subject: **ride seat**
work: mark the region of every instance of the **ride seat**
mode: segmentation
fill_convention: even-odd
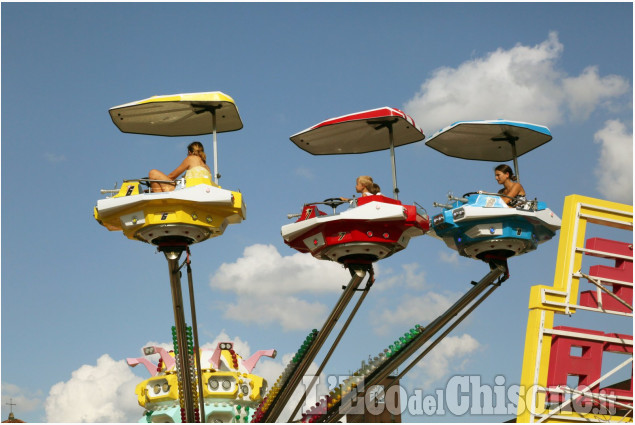
[[[209,178],[206,177],[196,177],[194,178],[188,178],[184,179],[185,181],[185,188],[190,187],[202,184],[204,184],[216,187],[220,187],[220,186],[213,182],[210,176]]]
[[[367,196],[363,196],[357,199],[357,205],[360,206],[373,201],[381,202],[385,203],[399,205],[403,204],[398,200],[381,195],[369,195]]]

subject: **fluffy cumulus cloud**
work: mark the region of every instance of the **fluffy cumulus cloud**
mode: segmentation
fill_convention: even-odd
[[[480,345],[478,341],[468,334],[456,336],[449,336],[445,338],[424,357],[408,374],[408,379],[417,383],[418,388],[428,388],[446,378],[453,373],[459,372],[470,359],[470,355],[479,349]]]
[[[627,79],[615,75],[601,76],[597,67],[590,66],[579,75],[571,77],[557,66],[564,49],[555,33],[550,33],[546,41],[534,46],[526,46],[519,44],[508,50],[499,49],[484,56],[463,63],[456,68],[443,67],[435,70],[432,76],[422,84],[419,92],[403,107],[429,135],[457,120],[467,120],[501,118],[552,125],[571,119],[584,119],[598,107],[610,107],[631,89]]]
[[[45,158],[48,162],[55,163],[62,162],[66,161],[66,157],[63,155],[48,152],[44,154]]]
[[[577,77],[564,78],[562,82],[563,87],[566,98],[566,104],[573,119],[587,119],[593,110],[600,106],[610,109],[614,106],[614,100],[628,91],[630,87],[629,83],[623,78],[619,76],[612,75],[601,77],[597,66],[589,66]]]
[[[304,167],[297,167],[295,170],[295,174],[300,177],[304,178],[308,180],[313,180],[315,179],[315,175],[313,171],[308,168]]]
[[[384,268],[379,262],[374,265],[376,279],[382,283],[378,285],[375,285],[373,291],[379,292],[387,290],[391,290],[396,286],[402,286],[405,288],[412,288],[420,290],[426,287],[426,280],[425,271],[420,269],[420,265],[415,263],[409,264],[402,264],[400,270],[395,271],[391,268]]]
[[[395,332],[400,329],[402,333],[418,324],[426,326],[449,308],[461,297],[462,293],[449,291],[439,292],[434,291],[433,285],[427,284],[423,270],[419,270],[419,264],[407,264],[402,266],[402,273],[395,273],[390,269],[386,279],[382,278],[382,286],[386,280],[392,283],[392,287],[398,287],[405,292],[396,304],[381,310],[372,315],[370,324],[374,332],[379,335],[387,335]],[[460,336],[448,336],[408,373],[409,382],[416,382],[419,389],[422,382],[426,385],[433,383],[459,367],[469,359],[468,355],[479,348],[479,342],[467,333]],[[452,259],[447,262],[459,262]]]
[[[141,379],[132,373],[125,360],[115,361],[108,355],[104,353],[97,361],[96,365],[84,365],[74,371],[68,381],[55,384],[50,390],[48,397],[45,402],[46,418],[48,422],[135,422],[142,416],[142,410],[138,405],[134,393],[135,387]]]
[[[459,262],[460,258],[458,253],[454,251],[448,251],[439,251],[439,258],[441,262],[446,263],[453,265],[459,265]]]
[[[598,191],[609,200],[629,204],[633,204],[633,135],[621,121],[612,120],[605,123],[604,127],[594,135],[594,141],[601,145],[600,155],[595,173],[598,178]]]
[[[398,327],[402,327],[407,330],[417,324],[424,326],[445,311],[459,298],[460,294],[449,293],[445,294],[437,293],[432,291],[428,291],[419,295],[405,295],[397,305],[386,309],[373,315],[372,320],[371,318],[374,331],[381,335],[385,335]]]
[[[225,316],[249,324],[277,324],[285,330],[308,329],[328,314],[328,307],[320,302],[303,299],[302,294],[313,297],[317,294],[334,293],[341,291],[342,284],[348,282],[350,275],[343,267],[333,262],[317,261],[309,255],[299,253],[289,256],[281,256],[273,245],[256,244],[248,247],[244,251],[243,256],[232,263],[224,263],[212,277],[210,283],[212,289],[232,292],[236,294],[235,302],[222,306]]]
[[[55,384],[50,390],[49,395],[45,402],[46,422],[137,422],[142,416],[143,410],[137,403],[134,391],[137,384],[150,376],[146,370],[139,370],[139,376],[133,374],[125,360],[115,361],[108,354],[104,354],[97,361],[96,365],[84,365],[75,370],[68,381]],[[279,355],[274,359],[265,356],[259,360],[253,373],[265,378],[271,387],[295,354],[288,353],[283,355]],[[250,344],[238,337],[231,337],[223,330],[210,342],[203,345],[202,362],[204,366],[219,342],[233,342],[235,351],[245,360],[251,355]],[[36,396],[28,394],[17,386],[2,382],[2,401],[8,403],[11,397],[14,403],[19,404],[22,412],[37,408],[42,402]],[[289,416],[301,397],[304,388],[301,383],[292,396],[281,417],[285,419]],[[327,393],[326,378],[322,375],[317,386],[317,394]],[[172,344],[161,342],[149,341],[143,347],[158,346],[171,351]],[[315,373],[319,366],[313,361],[307,371],[307,376]],[[145,357],[156,364],[159,358],[158,354]],[[144,355],[141,346],[139,358]],[[209,356],[205,355],[206,350]]]
[[[2,418],[6,419],[11,411],[9,403],[15,404],[14,412],[19,412],[24,413],[33,411],[41,407],[42,403],[42,394],[38,392],[35,393],[11,383],[3,381],[1,385]],[[16,414],[17,419],[21,419],[20,414]]]

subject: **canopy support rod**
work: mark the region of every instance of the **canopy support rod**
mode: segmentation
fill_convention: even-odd
[[[394,146],[394,141],[393,124],[397,122],[397,118],[390,118],[392,119],[372,120],[367,121],[369,125],[373,126],[375,130],[379,131],[379,130],[383,128],[387,128],[389,133],[390,152],[391,160],[392,173],[393,187],[393,194],[395,199],[398,199],[399,190],[397,186],[396,167],[395,155]]]
[[[218,181],[220,177],[218,170],[217,147],[217,132],[216,113],[216,109],[212,107],[211,111],[212,115],[213,133],[213,145],[214,167],[214,181],[218,186]]]
[[[399,190],[397,186],[396,167],[395,155],[394,146],[394,136],[392,123],[388,123],[387,126],[388,126],[390,141],[390,150],[392,170],[393,189],[394,199],[398,199]]]
[[[515,173],[517,178],[517,182],[520,182],[519,171],[518,167],[517,152],[516,147],[515,140],[510,140],[511,145],[512,149],[513,161]]]

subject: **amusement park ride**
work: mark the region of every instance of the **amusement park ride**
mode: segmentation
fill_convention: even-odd
[[[240,372],[236,354],[227,343],[218,349],[233,359],[230,369],[224,369],[218,357],[204,376],[199,348],[189,246],[223,234],[228,224],[239,223],[246,218],[246,209],[241,193],[222,189],[218,184],[217,133],[238,130],[243,126],[233,99],[220,92],[157,96],[111,108],[109,112],[113,122],[122,132],[163,136],[187,136],[213,134],[214,182],[211,177],[177,180],[175,191],[152,193],[149,184],[158,181],[145,178],[124,181],[120,189],[101,191],[115,195],[98,201],[94,211],[94,218],[109,230],[121,230],[126,237],[155,245],[165,256],[168,262],[175,323],[173,330],[175,363],[174,368],[168,367],[170,355],[162,354],[163,366],[159,365],[156,371],[165,373],[160,382],[150,382],[148,388],[137,388],[140,404],[150,411],[159,406],[178,404],[178,416],[169,416],[172,421],[191,422],[216,418],[213,413],[205,415],[205,397],[237,399],[251,393],[253,402],[259,398],[263,383],[256,385],[257,380],[248,377],[250,391],[242,391],[241,380],[236,373]],[[187,265],[192,327],[186,326],[180,277],[182,265]],[[217,374],[223,375],[223,386],[219,396]],[[167,418],[165,412],[151,420],[163,422]],[[184,251],[188,253],[184,264],[179,265],[179,260]],[[205,375],[209,388],[203,387]],[[156,350],[151,348],[147,354],[154,354]]]
[[[218,187],[216,132],[239,130],[243,126],[232,98],[220,92],[167,96],[158,96],[112,108],[109,115],[122,132],[168,136],[214,134],[214,179],[177,179],[174,192],[151,193],[148,179],[125,180],[120,189],[102,192],[114,195],[98,201],[94,211],[96,220],[110,230],[121,230],[126,237],[155,245],[168,261],[175,320],[173,352],[157,347],[146,347],[144,354],[161,356],[157,366],[145,358],[127,359],[130,365],[144,364],[153,376],[136,387],[139,404],[147,410],[140,422],[274,422],[278,421],[333,422],[345,415],[355,397],[389,378],[398,380],[426,355],[508,277],[507,258],[534,250],[538,244],[552,238],[560,226],[560,219],[540,201],[520,202],[516,208],[507,207],[498,194],[478,192],[451,199],[442,212],[431,219],[419,205],[399,202],[394,148],[423,140],[425,136],[410,117],[398,109],[383,107],[327,120],[290,137],[294,144],[313,155],[358,154],[390,149],[394,196],[372,195],[354,199],[346,210],[336,214],[336,208],[349,202],[336,198],[303,204],[301,213],[288,215],[297,220],[280,228],[284,243],[302,253],[309,253],[317,260],[336,261],[351,271],[351,278],[321,329],[312,331],[274,385],[267,392],[267,382],[250,372],[261,355],[275,357],[273,350],[259,352],[245,361],[234,351],[231,343],[220,343],[209,358],[201,354],[197,333],[189,245],[222,235],[228,224],[238,224],[247,216],[241,193]],[[441,239],[459,254],[487,262],[491,270],[453,305],[425,327],[416,325],[306,412],[299,419],[296,415],[306,398],[302,398],[289,418],[279,416],[356,292],[362,292],[315,375],[319,376],[374,282],[373,264],[406,248],[411,238],[427,234]],[[447,155],[473,160],[514,161],[517,170],[517,157],[552,139],[548,129],[537,125],[501,120],[456,123],[432,136],[426,144]],[[183,310],[179,258],[186,251],[192,327],[186,326]],[[332,214],[320,210],[320,206],[332,207]],[[397,377],[389,377],[398,367],[401,371]],[[424,344],[428,346],[411,360]],[[359,288],[368,274],[365,288]]]
[[[391,108],[381,108],[327,120],[290,137],[299,148],[315,155],[357,154],[390,149],[392,169],[394,199],[379,195],[365,196],[354,201],[356,206],[336,215],[328,215],[317,208],[320,204],[332,207],[334,211],[340,205],[349,203],[339,198],[330,198],[323,201],[305,204],[295,223],[282,226],[281,233],[285,243],[300,252],[308,252],[317,259],[336,261],[345,265],[371,263],[389,256],[405,248],[412,237],[422,235],[429,230],[429,221],[426,213],[415,205],[404,205],[397,199],[398,191],[396,180],[395,147],[423,140],[425,136],[410,117],[398,110]]]
[[[515,208],[509,208],[498,193],[489,193],[480,191],[467,193],[459,198],[448,194],[449,204],[433,204],[444,208],[443,212],[434,217],[430,234],[443,240],[447,246],[457,251],[463,256],[486,260],[494,256],[505,258],[535,250],[539,244],[551,239],[561,225],[561,220],[542,202],[535,200],[518,200]],[[525,123],[500,120],[483,121],[457,122],[433,135],[425,144],[449,156],[466,159],[502,162],[513,160],[517,176],[519,176],[517,158],[526,153],[551,140],[552,136],[546,127]]]

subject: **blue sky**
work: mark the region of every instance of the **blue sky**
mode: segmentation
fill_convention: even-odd
[[[173,320],[166,261],[152,246],[129,240],[98,225],[91,215],[100,191],[126,179],[143,177],[151,167],[169,172],[180,163],[192,138],[164,138],[120,133],[107,115],[110,107],[160,94],[221,91],[234,98],[245,126],[241,131],[219,134],[220,185],[243,193],[248,209],[246,222],[228,228],[223,236],[192,247],[200,340],[208,344],[224,339],[235,341],[243,358],[260,349],[277,348],[278,359],[262,361],[254,371],[274,381],[311,329],[320,328],[349,274],[336,265],[297,254],[283,243],[279,227],[306,202],[353,194],[356,175],[369,174],[386,189],[391,186],[390,156],[385,151],[365,155],[314,157],[295,147],[288,137],[327,118],[384,106],[400,108],[411,115],[427,136],[457,120],[506,118],[549,126],[554,140],[519,159],[524,188],[560,215],[565,195],[578,194],[632,204],[632,139],[633,13],[632,3],[74,3],[2,3],[2,196],[2,351],[2,418],[7,417],[11,397],[18,417],[29,422],[136,421],[142,414],[133,391],[146,372],[126,367],[124,358],[139,356],[149,342],[168,344]],[[347,374],[417,323],[426,324],[488,271],[486,264],[458,256],[439,241],[424,235],[411,241],[408,249],[376,264],[377,281],[325,372],[329,375]],[[441,345],[403,380],[404,387],[433,393],[455,375],[477,375],[490,384],[500,375],[511,386],[520,379],[530,285],[547,284],[553,279],[558,240],[552,240],[534,252],[510,260],[511,278]],[[396,159],[401,201],[419,203],[434,215],[433,201],[444,201],[447,191],[497,190],[492,163],[465,161],[444,156],[420,143],[397,148]],[[444,416],[434,417],[439,422],[507,421],[511,416]],[[200,138],[210,151],[211,138]],[[411,422],[430,418],[404,417]]]

